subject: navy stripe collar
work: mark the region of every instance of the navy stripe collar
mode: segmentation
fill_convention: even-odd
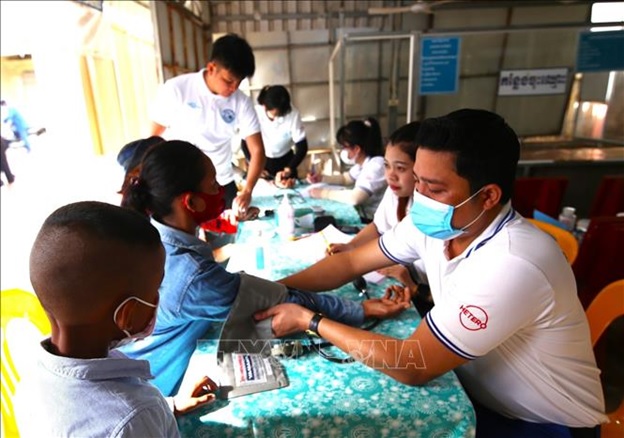
[[[467,258],[474,252],[483,246],[493,238],[497,234],[501,231],[506,224],[515,218],[516,214],[514,209],[511,206],[507,212],[496,226],[491,234],[473,246],[468,252],[464,258]]]

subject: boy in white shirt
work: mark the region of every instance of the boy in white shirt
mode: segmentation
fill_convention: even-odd
[[[225,188],[226,208],[232,208],[243,217],[250,205],[253,189],[263,169],[266,159],[258,120],[251,99],[238,89],[243,79],[252,76],[255,70],[255,60],[252,50],[247,41],[235,34],[227,34],[214,42],[210,59],[205,68],[198,72],[180,75],[168,80],[161,86],[152,111],[152,128],[151,135],[161,136],[167,140],[185,140],[195,145],[209,157],[217,169],[217,181]],[[239,194],[234,179],[231,142],[236,134],[245,140],[251,153],[245,186]]]

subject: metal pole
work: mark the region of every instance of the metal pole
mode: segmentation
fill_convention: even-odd
[[[342,38],[336,44],[332,53],[330,57],[329,64],[329,101],[330,109],[329,107],[330,121],[330,129],[329,144],[335,156],[335,138],[333,134],[336,128],[335,123],[335,107],[334,74],[334,60],[342,45]]]
[[[351,41],[370,41],[389,40],[400,39],[405,38],[406,39],[411,37],[412,33],[397,33],[393,34],[383,33],[374,33],[370,32],[365,34],[353,34],[353,33],[344,35]]]
[[[339,107],[340,111],[339,118],[341,127],[345,124],[345,117],[346,109],[345,98],[346,86],[345,82],[346,64],[346,59],[347,41],[346,35],[342,35],[342,39],[344,42],[344,46],[341,52],[340,61],[340,105]],[[330,134],[335,136],[335,131]]]
[[[410,123],[412,120],[414,112],[414,96],[413,96],[415,88],[414,85],[414,64],[415,60],[416,40],[416,34],[414,33],[410,35],[409,53],[408,78],[408,87],[407,106],[406,123]]]

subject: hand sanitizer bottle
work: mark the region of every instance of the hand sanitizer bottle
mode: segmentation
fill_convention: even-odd
[[[290,203],[287,194],[284,194],[283,200],[278,208],[277,212],[278,220],[278,229],[279,233],[283,238],[288,239],[292,239],[295,234],[295,211],[293,207]]]

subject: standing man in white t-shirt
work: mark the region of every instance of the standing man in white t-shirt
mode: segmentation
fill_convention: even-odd
[[[161,86],[152,111],[152,135],[158,135],[168,140],[176,139],[188,141],[203,151],[212,161],[217,171],[217,181],[225,190],[226,208],[232,207],[240,216],[244,216],[251,201],[252,191],[263,169],[266,159],[258,120],[251,99],[238,89],[242,80],[252,76],[255,70],[255,59],[251,48],[246,40],[235,34],[227,34],[214,42],[210,59],[205,68],[198,72],[181,75],[168,80]],[[231,140],[237,134],[246,141],[250,153],[250,157],[245,188],[238,194],[234,179]]]
[[[477,418],[477,437],[567,437],[596,436],[597,425],[606,421],[603,393],[592,348],[586,316],[578,298],[573,272],[557,243],[514,211],[510,202],[520,149],[516,134],[499,115],[483,110],[465,109],[440,117],[423,120],[416,138],[418,148],[414,165],[415,191],[409,215],[381,237],[349,251],[329,256],[307,269],[281,281],[289,287],[314,291],[331,290],[365,273],[396,263],[408,264],[422,259],[435,305],[408,339],[398,339],[342,325],[295,305],[279,305],[256,315],[257,320],[273,316],[272,327],[277,336],[309,329],[370,366],[408,385],[420,385],[454,369],[474,404]]]

